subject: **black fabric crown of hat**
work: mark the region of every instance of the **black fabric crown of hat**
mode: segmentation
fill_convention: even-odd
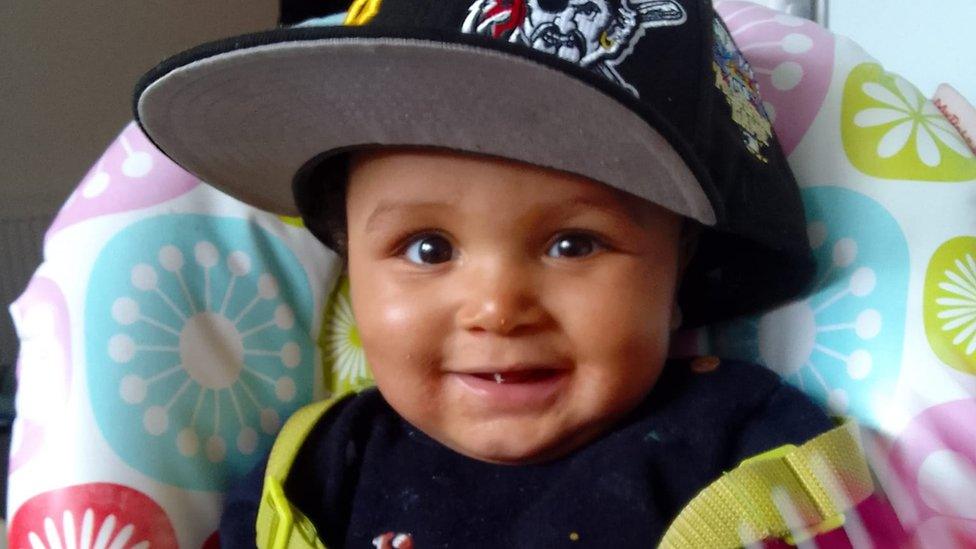
[[[295,202],[307,223],[320,214],[324,193],[311,185],[312,176],[338,154],[360,146],[392,144],[438,146],[505,157],[580,174],[661,204],[706,226],[696,256],[686,272],[679,298],[687,326],[702,324],[767,308],[804,292],[815,273],[798,189],[764,111],[752,71],[708,0],[374,0],[336,1],[282,0],[279,29],[204,45],[162,62],[137,84],[134,106],[140,125],[164,153],[218,187],[261,208],[293,214],[293,206],[282,203],[277,182],[266,188],[259,186],[281,171],[294,189]],[[308,149],[284,149],[278,154],[255,148],[255,137],[245,136],[240,144],[267,156],[254,158],[252,171],[234,171],[239,159],[258,154],[222,153],[210,144],[235,132],[219,128],[214,121],[250,115],[278,96],[280,104],[338,105],[321,123],[336,125],[330,133],[309,122],[293,142]],[[334,112],[363,110],[347,98],[357,89],[376,90],[376,135],[367,134],[350,118],[344,127]],[[210,119],[178,102],[194,85],[225,102],[211,102]],[[439,100],[431,100],[420,87],[388,90],[423,72],[431,89],[445,88]],[[345,26],[321,26],[315,20],[349,11]],[[241,87],[267,88],[258,99],[239,96]],[[489,97],[513,107],[495,112],[483,107]],[[334,249],[328,232],[309,222],[309,229]],[[262,120],[280,136],[292,130],[284,117],[278,126]],[[241,82],[219,88],[215,74],[228,81],[234,70]],[[342,66],[342,59],[354,57],[360,65]],[[306,72],[282,73],[292,66],[307,68]],[[293,120],[304,120],[315,114],[307,111]],[[456,82],[462,72],[472,82]],[[392,70],[398,79],[382,80]]]

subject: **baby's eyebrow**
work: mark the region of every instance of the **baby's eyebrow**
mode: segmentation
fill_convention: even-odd
[[[366,223],[365,232],[371,232],[377,228],[377,222],[386,214],[399,210],[410,210],[415,209],[419,210],[448,209],[453,208],[454,204],[442,201],[423,201],[419,202],[411,201],[400,201],[382,200],[369,216]]]
[[[561,200],[543,204],[542,207],[551,211],[575,209],[581,206],[583,206],[600,211],[613,217],[639,225],[641,220],[640,216],[636,209],[626,204],[584,196],[577,196]]]
[[[640,225],[640,216],[636,211],[625,204],[621,204],[584,195],[561,198],[557,200],[540,203],[532,208],[531,215],[541,217],[548,217],[586,208],[597,210],[612,217]],[[378,221],[387,214],[400,210],[436,210],[453,209],[457,206],[453,203],[442,201],[397,201],[385,200],[380,202],[367,219],[365,231],[370,232],[377,229]]]

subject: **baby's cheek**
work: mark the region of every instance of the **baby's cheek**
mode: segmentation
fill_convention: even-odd
[[[430,381],[428,377],[440,367],[443,331],[431,313],[431,307],[418,305],[417,300],[403,295],[375,294],[363,295],[360,301],[353,304],[364,352],[378,384],[392,386],[399,378],[410,387],[425,387]]]
[[[399,289],[380,272],[363,269],[352,273],[350,280],[350,294],[353,313],[360,331],[365,338],[374,337],[379,330],[404,330],[406,326],[412,322],[411,316],[416,313],[415,308],[411,306],[409,295]]]
[[[601,295],[591,292],[588,296],[581,295],[575,302],[563,305],[565,324],[572,326],[573,336],[577,343],[586,347],[591,351],[615,355],[644,354],[658,346],[667,339],[671,307],[669,302],[665,303],[648,300],[643,296],[631,294],[616,296],[611,293]]]
[[[659,374],[667,353],[668,337],[668,318],[658,312],[666,308],[670,311],[670,305],[653,304],[634,296],[624,300],[592,304],[585,314],[574,315],[575,323],[572,329],[572,337],[581,375],[593,408],[615,407],[605,401],[609,399],[623,405],[646,394]]]
[[[376,330],[386,330],[401,334],[414,329],[430,316],[432,305],[428,293],[419,288],[397,281],[395,276],[387,275],[381,272],[367,274],[356,280],[351,279],[350,286],[353,310],[360,326],[368,326]]]

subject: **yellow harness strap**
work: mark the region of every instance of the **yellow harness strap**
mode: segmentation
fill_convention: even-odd
[[[666,532],[659,547],[666,549],[721,548],[737,548],[769,538],[783,539],[792,544],[840,527],[844,522],[843,513],[868,497],[873,492],[873,482],[860,444],[856,422],[848,419],[835,428],[812,439],[801,446],[786,445],[750,458],[708,486],[685,506]]]
[[[344,395],[339,395],[326,400],[314,403],[301,408],[290,417],[278,435],[272,448],[268,462],[256,524],[257,546],[263,549],[325,549],[311,521],[287,500],[283,488],[291,467],[303,443],[314,426],[336,401],[340,400]]]
[[[664,549],[737,548],[769,538],[783,539],[794,544],[814,535],[835,529],[843,524],[843,513],[870,495],[873,489],[869,468],[863,457],[855,422],[848,420],[839,426],[810,440],[801,446],[786,445],[748,459],[704,489],[682,510],[666,532],[659,547]],[[325,549],[312,523],[286,499],[283,488],[294,459],[312,428],[334,403],[345,395],[303,407],[287,421],[274,443],[269,460],[256,525],[257,545],[263,549]]]

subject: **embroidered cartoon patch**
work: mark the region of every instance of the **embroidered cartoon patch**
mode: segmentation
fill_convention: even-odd
[[[758,85],[751,67],[739,51],[724,24],[716,17],[713,22],[714,33],[713,68],[716,76],[715,85],[723,92],[732,111],[732,117],[741,130],[743,141],[749,151],[762,162],[769,162],[764,153],[769,146],[772,135],[772,126],[765,112],[758,90]]]
[[[638,96],[637,90],[622,78],[615,67],[627,57],[648,28],[682,25],[688,18],[684,8],[674,0],[476,0],[469,9],[469,13],[462,26],[462,31],[526,45],[596,71]]]

